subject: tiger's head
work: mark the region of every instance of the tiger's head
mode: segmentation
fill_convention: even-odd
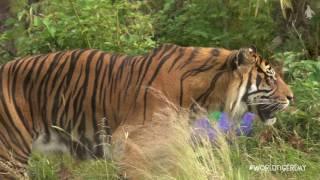
[[[241,100],[242,104],[246,104],[247,110],[256,113],[264,123],[268,125],[271,125],[276,122],[275,113],[284,109],[288,107],[291,100],[293,100],[293,94],[289,87],[266,59],[263,59],[256,51],[255,46],[250,48],[240,49],[234,62],[236,64],[235,67],[238,68],[238,71],[243,71],[246,75],[247,82],[244,88],[243,95]],[[238,91],[242,91],[239,88]]]

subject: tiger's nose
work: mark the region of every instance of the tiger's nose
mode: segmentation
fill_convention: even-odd
[[[293,95],[290,95],[286,96],[289,101],[292,102],[294,98]]]

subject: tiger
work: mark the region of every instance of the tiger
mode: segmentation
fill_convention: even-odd
[[[27,176],[26,169],[31,151],[38,146],[46,147],[50,144],[54,143],[79,159],[102,158],[106,156],[106,147],[101,145],[106,142],[111,143],[113,134],[117,132],[119,126],[124,125],[146,124],[152,121],[152,115],[165,107],[164,102],[152,95],[151,89],[156,89],[166,96],[171,102],[180,107],[196,111],[196,107],[200,106],[209,112],[216,110],[226,112],[231,117],[237,117],[248,111],[255,112],[263,122],[271,124],[275,122],[275,113],[286,108],[294,97],[290,88],[273,68],[271,64],[258,53],[255,47],[243,48],[232,50],[222,48],[204,47],[186,47],[170,44],[164,44],[143,55],[132,56],[121,54],[109,53],[94,49],[81,49],[62,51],[25,57],[7,62],[0,67],[0,179],[15,179],[15,175],[8,170],[13,169],[23,176]],[[102,137],[101,132],[107,135]]]

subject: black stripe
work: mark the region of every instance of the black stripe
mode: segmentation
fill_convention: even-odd
[[[38,59],[43,56],[39,56],[37,57],[31,61],[28,62],[32,62],[32,64],[23,81],[23,85],[22,85],[24,92],[23,90],[24,94],[24,97],[28,99],[29,97],[27,96],[27,92],[30,92],[26,89],[29,89],[27,88],[31,86],[30,85],[31,77],[34,71],[35,71],[34,67],[35,68],[36,63],[38,63]],[[24,72],[26,70],[25,68]]]
[[[21,145],[18,139],[15,135],[15,128],[13,122],[9,121],[8,123],[7,120],[7,119],[2,116],[1,115],[1,119],[0,123],[5,127],[2,131],[2,133],[4,133],[3,131],[6,131],[8,135],[9,139],[9,141],[8,139],[7,141],[5,137],[3,137],[3,140],[6,140],[6,142],[7,146],[6,147],[7,149],[11,149],[14,147],[10,147],[13,145],[17,147],[17,148],[21,148]],[[5,106],[2,103],[2,101],[0,101],[2,106]],[[23,148],[22,149],[23,151]]]
[[[8,122],[12,125],[10,126],[13,127],[13,132],[17,132],[16,133],[20,138],[23,144],[27,151],[24,150],[24,148],[22,148],[22,152],[23,151],[27,154],[31,151],[30,148],[30,144],[28,144],[24,138],[24,137],[21,133],[21,132],[14,122],[14,121],[10,113],[6,104],[5,105],[5,101],[2,91],[0,97],[0,102],[4,103],[3,104],[2,106],[4,111],[8,118]],[[0,74],[3,75],[3,71],[4,69],[2,65],[2,68],[0,70]],[[3,90],[2,83],[1,81],[0,84],[0,90]],[[11,138],[15,138],[14,137],[13,135],[9,137],[11,137]]]
[[[51,90],[49,94],[52,95],[54,88],[55,87],[60,85],[55,83],[59,82],[57,81],[67,76],[62,77],[62,72],[65,68],[66,65],[69,61],[69,56],[67,56],[63,59],[61,59],[59,64],[61,64],[60,66],[55,69],[57,69],[55,73],[52,75],[55,75],[51,78],[50,82],[52,83],[51,86]],[[65,81],[60,81],[60,83],[62,83]],[[63,95],[62,93],[61,95]],[[70,64],[69,65],[70,67]]]
[[[117,55],[112,54],[110,58],[110,60],[108,68],[108,84],[110,85],[111,80],[112,76],[113,69],[117,58]]]
[[[93,125],[92,126],[97,128],[98,124],[97,125],[96,108],[97,88],[98,89],[97,87],[99,83],[104,83],[98,81],[101,73],[102,64],[105,54],[103,53],[102,52],[98,58],[97,63],[95,65],[94,83],[93,86],[93,93],[91,99],[92,116],[93,122],[92,120]],[[95,136],[95,142],[96,144],[100,144],[99,139],[99,133],[97,133],[97,129],[95,129],[94,138]]]
[[[145,57],[139,62],[141,62],[139,67],[137,79],[135,84],[138,84],[140,77],[141,76],[144,65],[147,61],[147,60],[150,56],[151,55]]]
[[[135,93],[134,100],[134,102],[136,102],[139,94],[140,90],[142,86],[142,84],[147,72],[148,72],[150,66],[153,61],[153,59],[156,54],[155,52],[153,55],[152,55],[146,60],[147,62],[146,68],[145,68],[141,79],[136,87],[137,89]],[[136,107],[136,103],[134,104],[134,108]],[[139,74],[140,76],[140,71]],[[138,79],[139,81],[139,76]]]
[[[220,50],[216,48],[212,49],[211,52],[212,56],[219,56],[220,54]]]
[[[256,84],[257,88],[258,88],[262,80],[261,76],[258,74],[257,75],[256,80]]]
[[[210,58],[206,60],[205,63],[200,66],[200,67],[189,70],[182,74],[180,81],[180,88],[179,101],[179,105],[182,106],[183,106],[183,93],[184,95],[183,88],[183,83],[188,77],[197,75],[198,74],[202,72],[205,72],[215,67],[218,63],[215,63],[211,65],[207,66],[212,59]]]
[[[129,79],[125,82],[127,82],[125,88],[124,98],[128,97],[127,96],[128,90],[131,84],[132,78],[133,78],[134,68],[136,64],[136,62],[139,62],[135,59],[133,59],[133,62],[130,69],[129,73],[127,75],[127,79]]]
[[[20,120],[21,120],[24,126],[27,130],[30,136],[31,136],[31,129],[30,125],[22,112],[22,111],[19,106],[18,106],[16,97],[20,95],[16,95],[17,76],[19,76],[19,71],[21,67],[20,65],[19,65],[16,70],[16,71],[12,72],[14,73],[10,75],[13,76],[12,82],[12,86],[11,93],[13,97],[12,96],[13,102],[13,106],[14,104],[15,109],[17,112],[19,119]]]
[[[254,92],[248,93],[248,96],[255,94],[262,93],[268,93],[272,91],[272,89],[270,90],[259,90]]]
[[[107,92],[106,88],[107,84],[105,81],[106,81],[107,75],[108,64],[103,63],[104,68],[105,67],[103,72],[102,75],[102,79],[100,85],[101,85],[100,88],[100,100],[102,100],[103,114],[104,118],[105,117],[107,116],[106,101]],[[103,62],[105,62],[108,60],[106,59],[105,58]],[[109,120],[108,118],[107,121]]]
[[[60,52],[56,54],[55,55],[51,63],[49,66],[48,70],[47,68],[45,79],[44,77],[43,81],[44,79],[43,83],[40,84],[40,86],[43,86],[43,90],[44,92],[43,94],[46,98],[49,94],[48,88],[50,81],[51,83],[51,76],[55,74],[54,72],[57,68],[58,65],[59,67],[59,63],[61,59],[61,57],[66,53],[64,52]]]
[[[131,58],[128,56],[124,58],[119,66],[119,67],[116,72],[117,72],[115,76],[115,85],[113,86],[114,90],[115,93],[116,91],[118,84],[120,85],[121,84],[121,80],[124,68],[128,62],[128,60]]]
[[[179,48],[179,54],[173,61],[173,62],[168,71],[169,74],[177,62],[181,59],[184,59],[182,58],[184,55],[184,49],[183,48]]]
[[[49,117],[47,117],[47,108],[46,110],[47,102],[47,88],[51,74],[52,74],[60,58],[63,54],[63,52],[57,52],[59,53],[55,53],[53,58],[50,64],[49,63],[49,67],[46,72],[46,73],[40,81],[37,93],[38,94],[37,103],[40,107],[41,116],[41,120],[43,125],[45,134],[47,135],[47,139],[49,140],[50,139],[49,124]],[[46,61],[46,65],[48,62],[49,61]]]
[[[246,102],[248,99],[248,93],[250,89],[251,83],[252,85],[251,79],[252,81],[252,75],[254,70],[253,67],[249,73],[248,80],[246,86],[246,91],[242,99],[242,100]]]
[[[148,89],[151,85],[157,76],[161,69],[161,68],[170,58],[175,52],[177,48],[178,47],[174,47],[174,49],[173,47],[170,53],[169,53],[161,59],[154,73],[151,78],[147,84],[147,87],[144,94],[144,122],[146,119],[147,97]]]
[[[86,62],[85,73],[85,77],[84,82],[82,88],[81,88],[83,92],[81,97],[80,98],[81,105],[79,111],[80,112],[84,111],[83,110],[84,102],[85,98],[87,95],[88,84],[90,73],[90,67],[93,59],[96,54],[97,54],[98,50],[95,50],[91,51],[86,60],[87,64]],[[92,119],[93,123],[93,128],[95,134],[97,131],[97,121],[96,119]]]
[[[31,119],[34,120],[34,109],[36,108],[40,109],[40,107],[35,107],[32,103],[34,97],[32,96],[34,85],[34,78],[31,78],[31,77],[34,73],[38,74],[40,68],[41,70],[42,66],[43,64],[44,66],[44,62],[48,57],[48,55],[44,56],[43,55],[40,63],[38,60],[39,59],[33,59],[34,63],[30,69],[24,81],[23,88],[24,86],[25,92],[29,93],[25,96],[27,96],[27,101],[29,105],[30,111]],[[33,120],[33,130],[34,136],[32,137],[38,137],[38,135],[41,130],[41,129],[36,127],[36,122],[35,124]],[[37,78],[40,76],[34,76],[33,77]],[[36,71],[38,67],[38,71],[36,73],[35,69]],[[39,67],[36,66],[39,64]]]
[[[219,79],[225,72],[226,71],[219,71],[221,72],[217,72],[215,76],[212,79],[210,83],[210,85],[208,89],[197,98],[196,97],[196,102],[197,102],[201,105],[203,105],[206,101],[210,94],[214,91],[215,87],[216,84]]]
[[[80,102],[79,103],[80,99],[79,96],[80,96],[82,91],[81,90],[78,86],[80,86],[80,80],[84,72],[83,70],[83,66],[81,66],[80,69],[80,74],[78,76],[78,80],[77,78],[76,83],[74,89],[74,93],[73,91],[72,95],[74,98],[73,106],[74,114],[75,116],[71,118],[75,120],[74,121],[80,117],[79,115],[80,115],[79,109],[76,107],[79,106]]]
[[[68,71],[65,77],[66,77],[65,84],[70,84],[73,77],[74,76],[78,76],[75,86],[71,91],[72,91],[68,98],[66,101],[67,103],[61,115],[62,116],[66,114],[65,120],[67,121],[69,117],[68,118],[68,113],[65,113],[68,111],[70,103],[68,102],[73,98],[75,99],[73,105],[74,114],[77,114],[77,105],[81,104],[78,102],[77,101],[81,91],[80,88],[78,88],[79,82],[83,72],[83,69],[82,64],[81,64],[79,73],[74,73],[75,70],[81,56],[87,50],[78,49],[80,50],[74,50],[71,54],[70,63]],[[55,125],[64,125],[62,124],[63,120],[62,119],[56,118],[57,119],[55,123]],[[79,117],[70,117],[75,121]],[[54,101],[55,101],[59,100],[59,97],[57,95]],[[65,94],[67,90],[69,90],[70,89],[66,88],[65,87]],[[54,102],[54,104],[59,104],[59,101],[58,102]],[[78,92],[75,96],[74,94],[75,94],[78,89]]]
[[[109,89],[109,93],[110,105],[112,102],[113,89],[114,83],[114,75],[113,77],[114,68],[117,58],[118,60],[118,55],[111,55],[110,62],[108,68],[108,81]]]
[[[195,57],[198,53],[198,49],[194,49],[193,51],[192,49],[192,52],[190,56],[185,62],[184,64],[180,66],[180,70],[181,70],[186,66],[192,63],[192,60],[196,58]]]
[[[41,57],[43,56],[41,55],[37,55],[39,56],[35,56],[30,59],[28,59],[24,61],[25,63],[24,68],[22,70],[22,74],[25,74],[26,69],[27,70],[30,63],[33,62],[34,65],[35,60],[36,58],[36,60],[40,58]]]

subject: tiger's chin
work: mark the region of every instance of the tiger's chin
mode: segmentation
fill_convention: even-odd
[[[274,118],[272,118],[264,120],[264,124],[268,126],[272,126],[274,123],[275,125],[275,123],[277,119],[275,116]]]
[[[259,115],[264,124],[269,126],[273,125],[276,121],[277,119],[274,114],[276,113],[274,112],[266,111],[264,112],[259,112]]]

